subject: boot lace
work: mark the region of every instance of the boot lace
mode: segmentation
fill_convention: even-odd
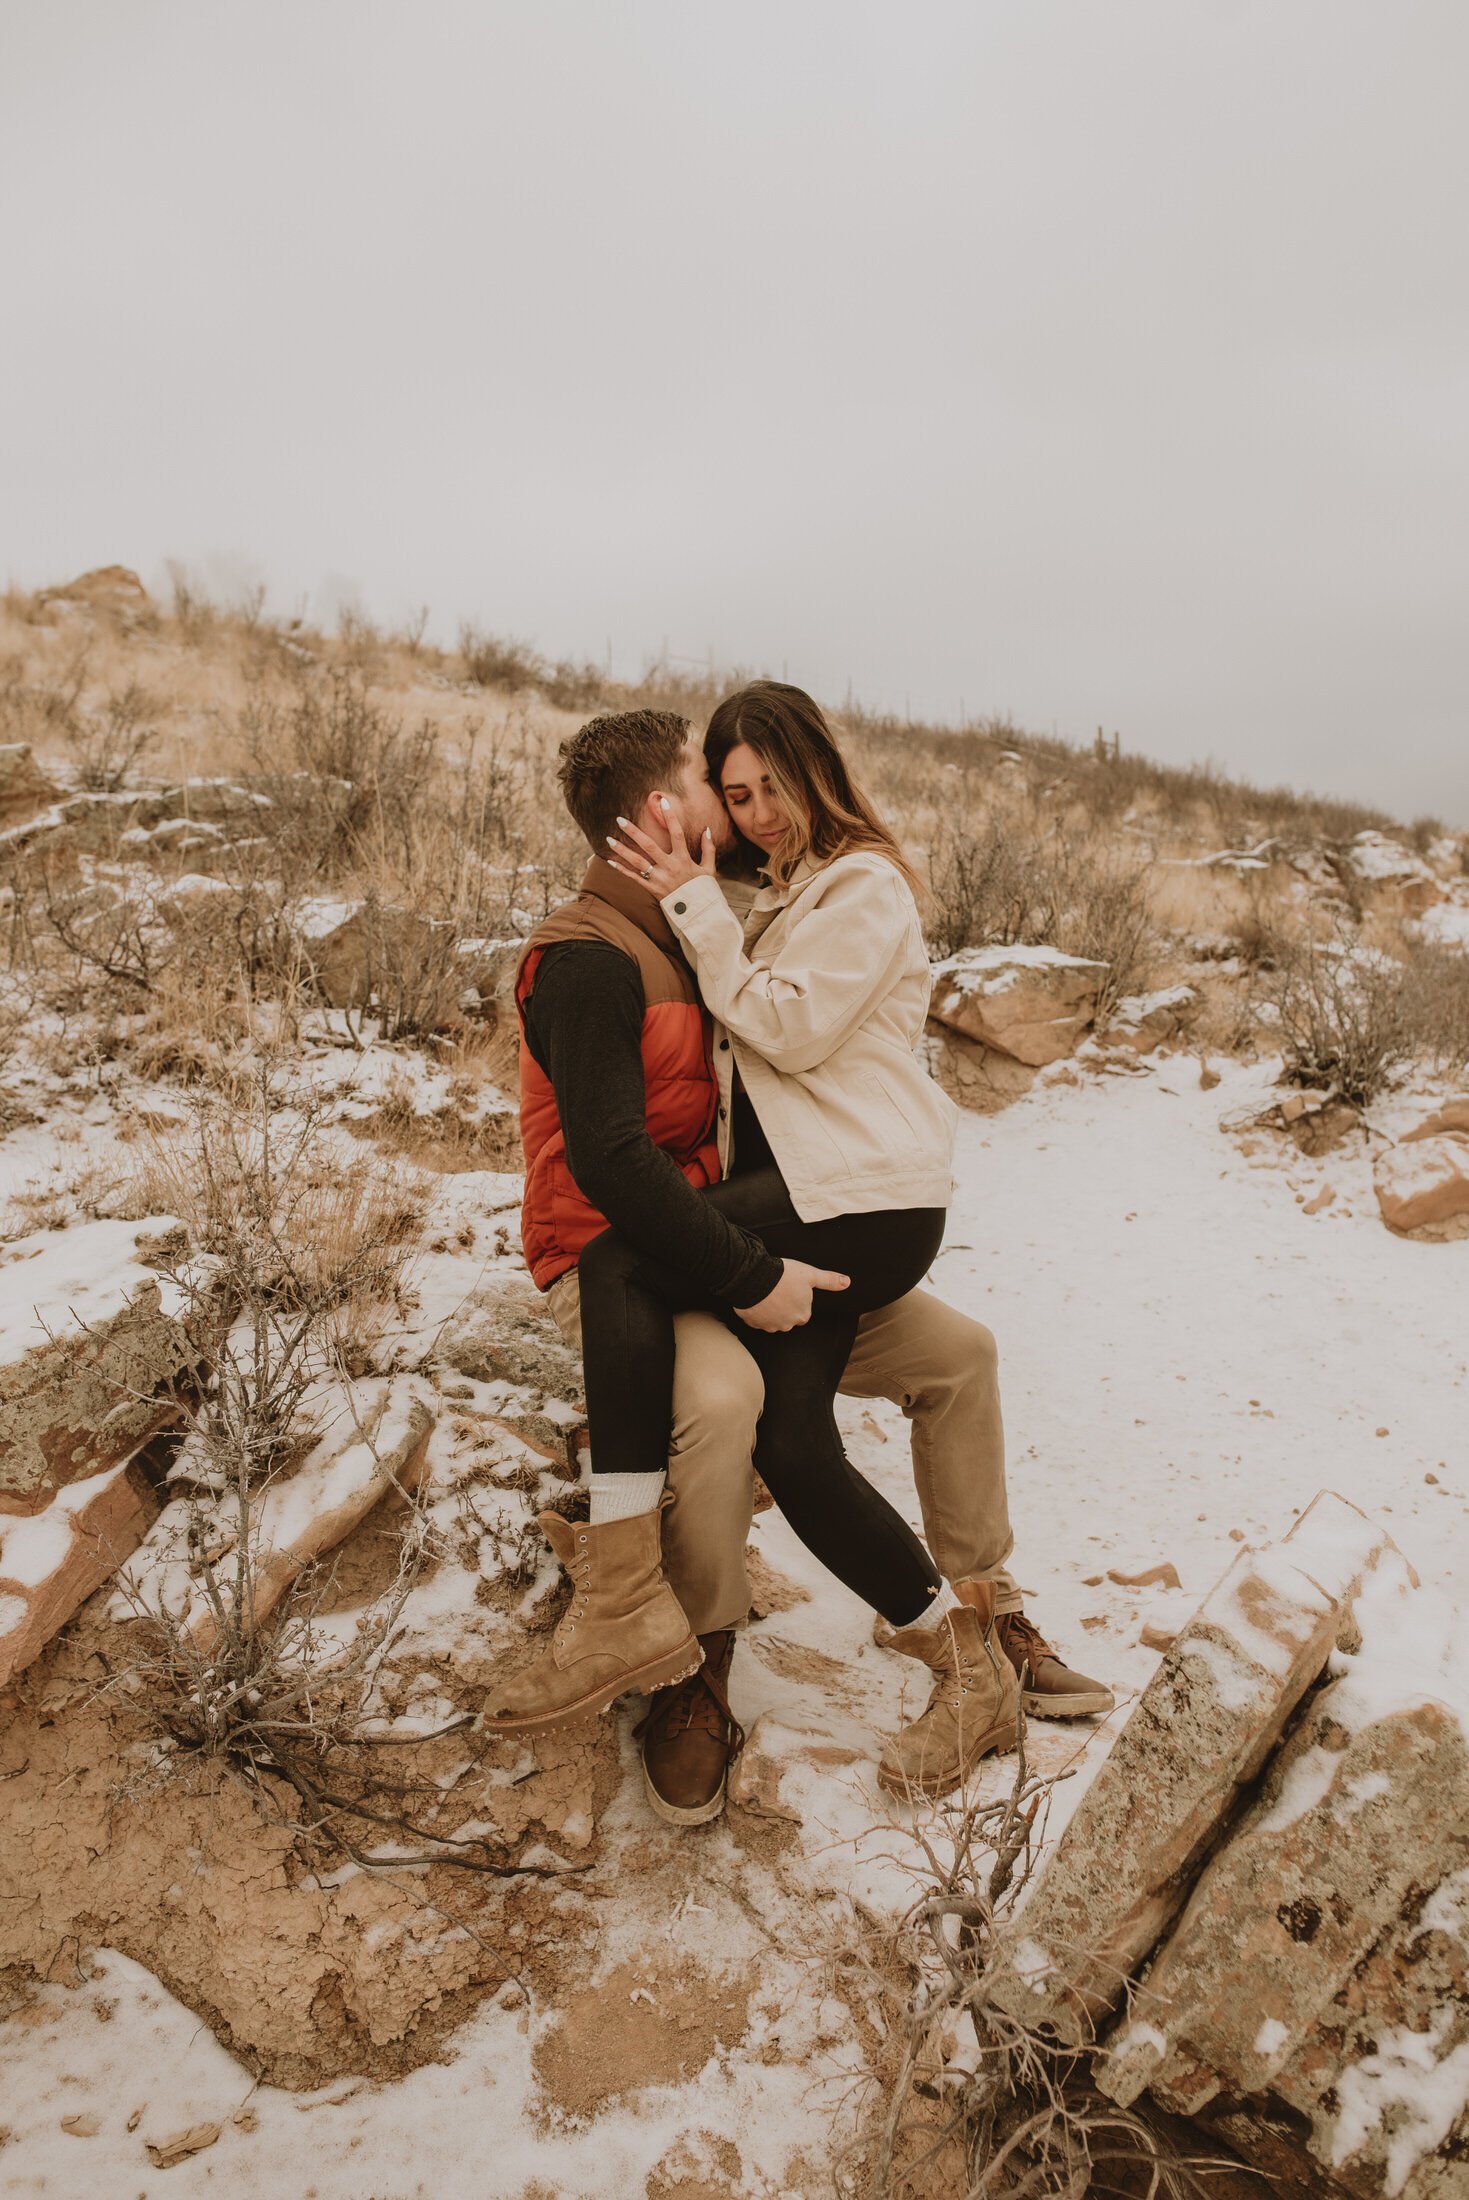
[[[1042,1661],[1058,1654],[1023,1611],[997,1615],[995,1624],[1008,1654],[1014,1649],[1034,1680]]]
[[[706,1664],[697,1673],[673,1688],[658,1691],[652,1706],[633,1730],[635,1740],[646,1737],[655,1743],[664,1743],[685,1732],[700,1731],[727,1746],[731,1764],[738,1758],[745,1744],[745,1731],[734,1715],[722,1683]]]
[[[573,1600],[562,1617],[556,1629],[556,1638],[561,1641],[574,1634],[578,1620],[583,1619],[588,1609],[593,1577],[593,1567],[587,1533],[583,1530],[578,1530],[576,1554],[566,1569],[573,1585]]]

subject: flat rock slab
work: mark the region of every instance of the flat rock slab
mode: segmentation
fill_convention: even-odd
[[[0,1687],[33,1661],[80,1607],[136,1549],[157,1514],[158,1504],[140,1466],[127,1462],[58,1492],[43,1511],[29,1516],[0,1516]]]
[[[161,1517],[156,1537],[125,1578],[116,1617],[137,1620],[167,1610],[198,1650],[210,1651],[219,1638],[221,1619],[242,1631],[262,1624],[306,1569],[340,1544],[392,1489],[410,1495],[423,1480],[435,1418],[410,1376],[358,1386],[354,1421],[323,1438],[294,1470],[264,1485],[253,1495],[247,1533],[251,1561],[248,1615],[237,1609],[234,1554],[238,1543],[238,1513],[232,1496],[201,1513],[180,1499]],[[214,1550],[212,1580],[220,1611],[209,1596],[190,1537],[190,1529]]]
[[[1014,2018],[1081,2047],[1182,1907],[1192,1879],[1239,1809],[1241,1790],[1258,1775],[1291,1714],[1339,1641],[1350,1633],[1353,1602],[1364,1578],[1394,1549],[1386,1533],[1343,1499],[1322,1492],[1280,1544],[1258,1553],[1247,1548],[1177,1636],[1057,1846],[1024,1910],[1014,1976],[996,1986],[997,1999]]]
[[[1071,956],[1047,945],[969,949],[934,966],[930,1014],[940,1023],[1030,1066],[1042,1066],[1071,1054],[1093,1020],[1108,964]]]
[[[1260,2169],[1296,2183],[1311,2169],[1362,2200],[1446,2200],[1469,2159],[1469,1751],[1462,1703],[1437,1700],[1426,1625],[1399,1559],[1384,1565],[1359,1602],[1362,1648],[1317,1696],[1270,1766],[1259,1796],[1206,1868],[1098,2064],[1100,2089],[1124,2105],[1146,2090],[1168,2111],[1210,2118]]]
[[[32,1513],[45,1508],[57,1491],[119,1464],[177,1416],[173,1387],[199,1358],[181,1319],[180,1293],[140,1262],[137,1224],[103,1220],[14,1242],[0,1261],[0,1514]],[[154,1221],[147,1229],[179,1227]]]
[[[1143,1054],[1183,1032],[1199,1010],[1200,998],[1195,988],[1184,983],[1169,988],[1119,999],[1106,1027],[1096,1033],[1099,1044],[1108,1047],[1124,1047]]]

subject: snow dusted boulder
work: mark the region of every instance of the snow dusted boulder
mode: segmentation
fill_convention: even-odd
[[[57,790],[36,762],[30,744],[0,744],[0,827],[8,827],[30,818],[55,800]]]
[[[1424,1121],[1405,1134],[1400,1143],[1407,1144],[1446,1133],[1469,1135],[1469,1095],[1450,1097]]]
[[[99,1221],[19,1240],[0,1250],[0,1515],[38,1512],[57,1491],[119,1464],[179,1415],[174,1388],[198,1358],[181,1320],[177,1288],[142,1264],[137,1225],[118,1221]]]
[[[1450,949],[1469,955],[1469,903],[1444,901],[1428,909],[1410,928],[1413,937],[1426,944]]]
[[[88,791],[70,795],[56,805],[57,837],[73,850],[98,855],[111,855],[121,850],[124,837],[130,830],[148,830],[162,819],[162,798],[151,790],[125,789],[114,792]]]
[[[410,1494],[422,1479],[435,1418],[410,1380],[400,1378],[359,1394],[356,1421],[348,1431],[330,1431],[294,1472],[271,1484],[260,1497],[253,1528],[251,1615],[256,1626],[271,1613],[305,1569],[338,1545],[371,1512],[391,1487]],[[160,1521],[160,1535],[168,1537],[157,1567],[137,1572],[117,1616],[139,1617],[162,1604],[182,1622],[195,1646],[207,1651],[218,1637],[217,1618],[199,1585],[186,1537],[180,1550],[173,1550],[172,1520]],[[217,1516],[226,1555],[233,1509],[226,1503]],[[231,1579],[228,1561],[222,1574]]]
[[[1469,1214],[1469,1132],[1451,1131],[1429,1136],[1422,1128],[1412,1139],[1380,1153],[1374,1163],[1374,1187],[1384,1223],[1398,1233],[1441,1226]]]
[[[1341,881],[1330,860],[1322,850],[1311,845],[1290,850],[1285,859],[1289,867],[1317,895],[1340,900],[1342,892]]]
[[[1235,1135],[1256,1130],[1283,1133],[1303,1152],[1313,1157],[1333,1149],[1361,1127],[1361,1111],[1338,1095],[1293,1091],[1261,1111],[1253,1103],[1242,1110],[1231,1111],[1220,1120],[1220,1131]]]
[[[35,600],[37,610],[44,617],[61,613],[108,613],[130,622],[152,610],[152,600],[136,572],[120,565],[110,565],[85,572],[69,583],[39,592]]]
[[[585,1432],[584,1385],[579,1354],[568,1346],[548,1312],[543,1297],[526,1283],[497,1282],[470,1293],[440,1333],[437,1352],[447,1365],[476,1382],[495,1386],[495,1394],[480,1404],[496,1422],[544,1457],[560,1478],[578,1478],[578,1454]]]
[[[1125,2106],[1146,2088],[1163,2108],[1193,2117],[1209,2109],[1218,2128],[1260,2169],[1280,2175],[1316,2168],[1361,2200],[1433,2200],[1450,2192],[1469,2137],[1469,1666],[1455,1617],[1442,1599],[1414,1590],[1406,1564],[1394,1554],[1364,1586],[1357,1607],[1359,1650],[1333,1659],[1334,1675],[1271,1763],[1260,1794],[1207,1868],[1100,2060],[1100,2089]]]
[[[934,966],[931,1014],[942,1024],[1029,1065],[1042,1066],[1069,1055],[1092,1022],[1108,965],[1065,954],[1051,945],[971,948]]]
[[[1192,1877],[1239,1806],[1242,1790],[1257,1777],[1303,1695],[1352,1626],[1352,1607],[1362,1583],[1395,1548],[1385,1533],[1347,1501],[1322,1492],[1278,1546],[1242,1553],[1176,1638],[1058,1844],[1025,1907],[1014,1976],[996,1991],[1011,2016],[1080,2046],[1088,2041],[1094,2021],[1117,2004],[1127,1980],[1181,1909]]]
[[[204,874],[187,872],[157,894],[154,904],[160,916],[171,925],[186,924],[240,906],[240,897],[227,882]]]
[[[1143,1054],[1184,1032],[1199,1008],[1199,996],[1195,989],[1185,983],[1173,987],[1121,998],[1106,1025],[1095,1034],[1100,1045],[1113,1048],[1124,1047]]]
[[[494,996],[504,971],[507,951],[513,962],[521,943],[486,940],[462,941],[450,923],[406,909],[370,900],[347,901],[317,896],[302,902],[294,912],[294,931],[321,999],[331,1008],[360,1010],[386,1002],[413,1007],[416,1021],[441,1024],[480,1010]]]
[[[1374,903],[1402,917],[1418,917],[1444,897],[1443,884],[1431,868],[1411,850],[1376,831],[1359,832],[1346,851],[1343,860],[1345,870]]]
[[[127,1462],[58,1491],[43,1511],[28,1516],[0,1515],[0,1688],[27,1666],[89,1597],[136,1549],[157,1513],[158,1506],[140,1466]]]
[[[270,796],[223,777],[193,777],[165,790],[162,799],[167,819],[216,826],[254,826],[262,814],[273,807]]]

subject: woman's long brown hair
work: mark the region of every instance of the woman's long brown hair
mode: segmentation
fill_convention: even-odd
[[[804,858],[822,866],[849,852],[868,850],[885,856],[916,892],[916,879],[898,841],[854,782],[820,706],[804,691],[785,682],[754,680],[719,703],[711,717],[703,744],[712,783],[720,789],[723,764],[733,748],[747,743],[761,761],[790,822],[779,849],[764,867],[775,884],[785,885]]]

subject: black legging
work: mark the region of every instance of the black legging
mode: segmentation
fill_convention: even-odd
[[[936,1567],[914,1532],[846,1458],[833,1408],[861,1316],[904,1295],[921,1281],[940,1246],[946,1217],[944,1209],[885,1210],[805,1224],[796,1216],[780,1172],[771,1166],[735,1176],[703,1192],[729,1219],[759,1237],[771,1254],[846,1273],[852,1280],[844,1292],[815,1291],[810,1322],[789,1332],[769,1333],[753,1329],[611,1228],[586,1245],[579,1262],[582,1347],[593,1466],[597,1474],[662,1471],[667,1464],[675,1350],[673,1314],[702,1308],[722,1314],[761,1368],[766,1392],[753,1461],[795,1532],[831,1572],[894,1625],[906,1625],[929,1604],[941,1584]]]

